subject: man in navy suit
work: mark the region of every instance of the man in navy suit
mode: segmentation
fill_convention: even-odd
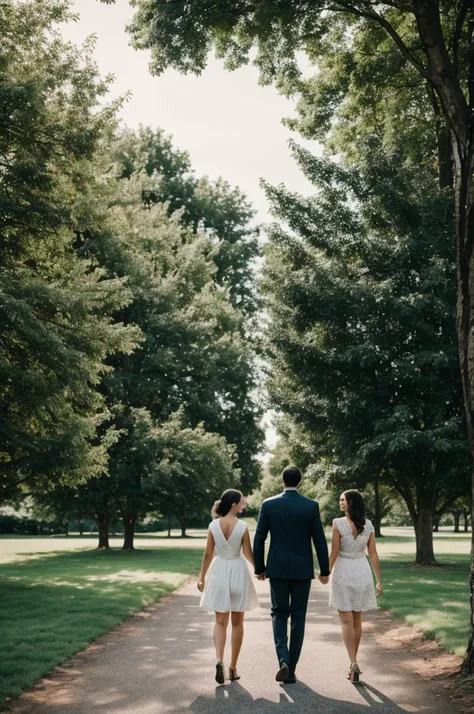
[[[319,581],[327,585],[329,578],[329,561],[327,545],[321,521],[318,503],[301,495],[298,490],[303,476],[297,467],[286,467],[282,473],[284,491],[279,495],[265,500],[261,508],[254,540],[255,573],[258,579],[270,578],[271,610],[275,645],[279,664],[276,680],[288,684],[296,682],[295,671],[303,645],[307,605],[314,572],[312,541],[315,547],[320,568]],[[265,567],[265,541],[270,531],[271,539],[267,562]],[[291,618],[291,636],[288,648],[288,618]]]

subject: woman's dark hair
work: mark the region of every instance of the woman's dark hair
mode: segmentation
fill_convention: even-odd
[[[244,495],[240,491],[233,489],[229,489],[224,491],[219,500],[214,503],[212,510],[212,514],[213,518],[227,515],[231,509],[232,506],[240,502]]]
[[[364,529],[366,521],[365,516],[365,504],[362,495],[356,489],[351,489],[344,492],[348,506],[348,513],[351,520],[356,527],[357,533],[361,534]]]

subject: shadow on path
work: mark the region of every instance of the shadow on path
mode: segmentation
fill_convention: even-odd
[[[237,682],[224,686],[216,686],[214,696],[200,696],[190,705],[189,710],[195,714],[221,714],[228,712],[234,714],[257,714],[294,714],[301,712],[309,712],[321,714],[367,714],[368,709],[385,714],[394,714],[406,712],[382,693],[374,688],[362,682],[356,686],[364,701],[359,704],[330,698],[320,695],[299,680],[295,685],[281,685],[280,701],[276,702],[263,698],[254,699],[248,691]]]

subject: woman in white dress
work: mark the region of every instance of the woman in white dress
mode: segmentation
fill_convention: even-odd
[[[223,662],[227,628],[230,615],[232,624],[231,649],[231,661],[229,669],[229,679],[233,681],[240,678],[237,674],[237,661],[242,645],[244,630],[243,624],[245,612],[258,607],[259,603],[254,584],[247,564],[243,556],[248,560],[254,570],[255,566],[247,524],[236,517],[246,507],[246,501],[241,492],[230,488],[224,492],[212,509],[213,520],[210,525],[198,586],[202,595],[200,603],[201,607],[215,612],[214,638],[217,661],[215,679],[220,684],[224,684],[225,680],[224,666]]]
[[[347,677],[350,681],[358,682],[361,671],[357,662],[357,656],[362,633],[362,612],[368,610],[377,608],[376,598],[382,594],[382,589],[379,558],[377,552],[373,525],[365,516],[365,506],[363,498],[357,490],[348,490],[341,495],[339,505],[345,516],[333,520],[332,547],[330,558],[331,588],[329,606],[338,610],[340,619],[343,639],[349,656],[350,668]],[[377,580],[375,586],[372,572],[366,556],[366,548]]]

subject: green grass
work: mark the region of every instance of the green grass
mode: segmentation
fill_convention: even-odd
[[[380,607],[387,609],[396,616],[401,618],[420,631],[429,639],[435,640],[448,650],[462,656],[466,649],[469,629],[470,613],[468,576],[469,576],[469,557],[465,555],[450,554],[439,558],[444,567],[438,568],[425,568],[413,567],[405,556],[382,557],[381,562],[384,593],[379,602]]]
[[[108,631],[135,612],[174,590],[191,574],[198,571],[202,556],[202,549],[169,547],[138,550],[132,553],[112,550],[108,552],[92,551],[54,552],[0,566],[0,709],[6,697],[15,697],[55,666],[65,661],[100,635]]]

